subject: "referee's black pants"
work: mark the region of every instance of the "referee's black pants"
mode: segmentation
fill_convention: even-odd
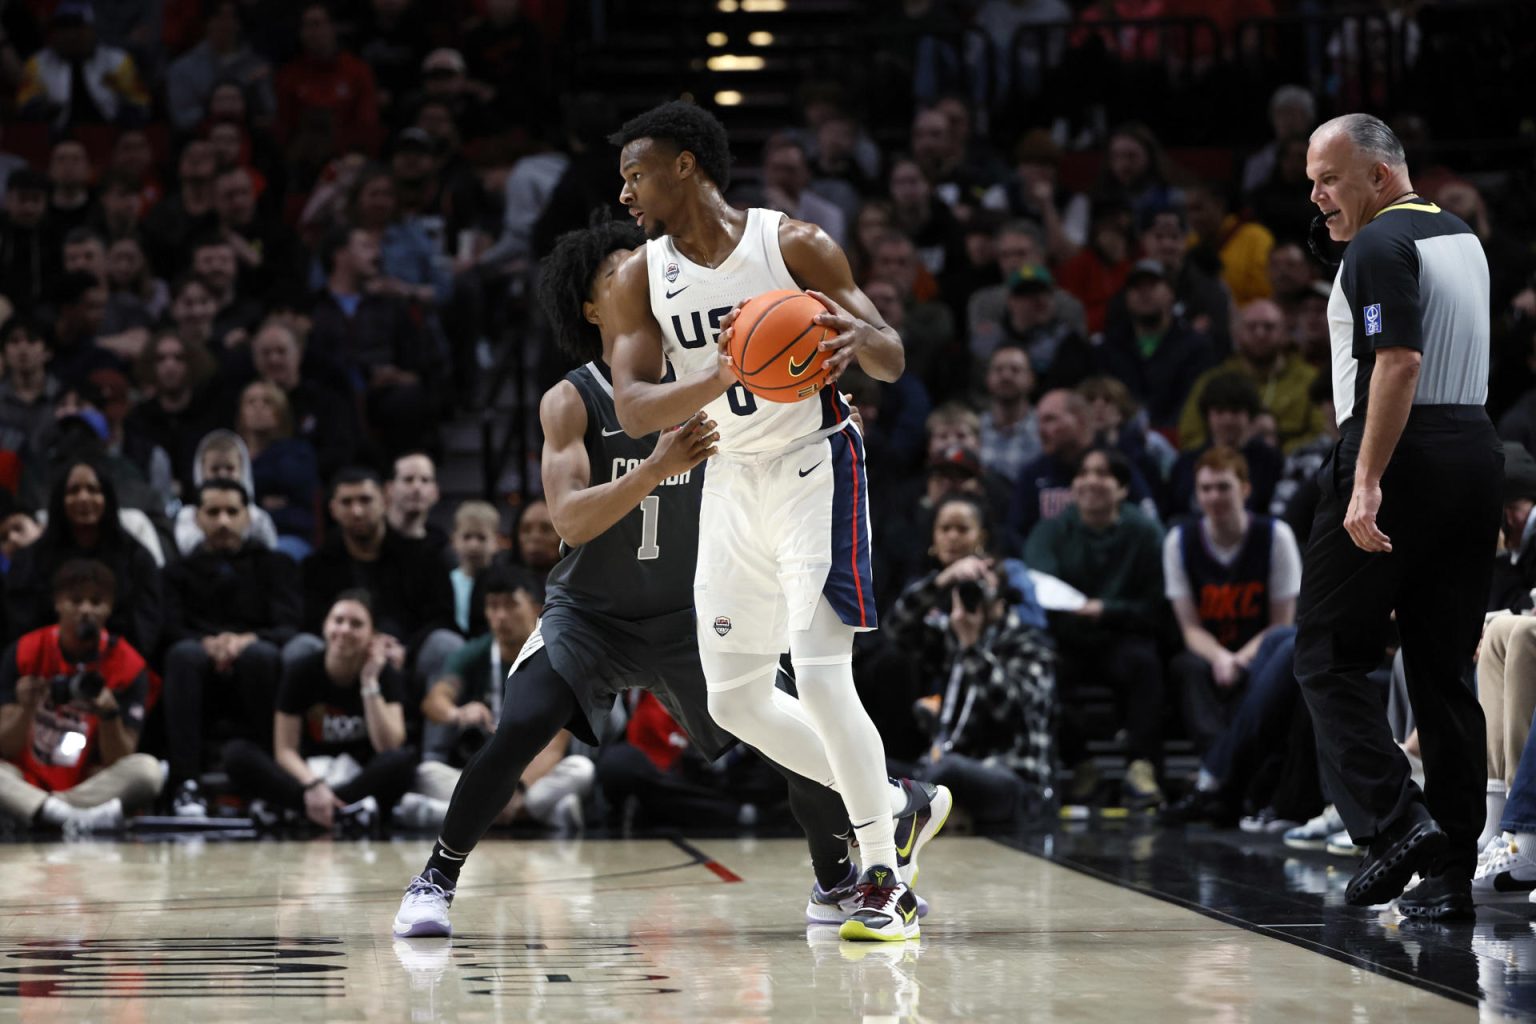
[[[1480,406],[1416,406],[1383,478],[1378,525],[1393,543],[1391,553],[1367,553],[1356,547],[1342,525],[1352,492],[1362,416],[1356,418],[1319,472],[1321,496],[1305,558],[1298,607],[1296,674],[1315,725],[1323,783],[1355,841],[1370,841],[1421,799],[1452,841],[1446,863],[1470,874],[1485,813],[1486,740],[1484,718],[1475,693],[1473,658],[1482,627],[1501,512],[1502,451],[1493,427]],[[1390,733],[1381,689],[1365,678],[1382,660],[1395,610],[1409,694],[1417,720],[1426,780],[1424,793],[1412,782],[1408,762]]]

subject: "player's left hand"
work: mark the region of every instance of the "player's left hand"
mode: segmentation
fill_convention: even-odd
[[[1393,549],[1390,540],[1377,526],[1377,517],[1382,501],[1381,485],[1367,485],[1356,483],[1344,521],[1344,528],[1358,548],[1366,552],[1389,553]]]
[[[824,293],[812,290],[807,293],[825,306],[828,312],[816,316],[813,322],[837,331],[837,335],[821,342],[817,349],[828,354],[826,362],[828,383],[835,381],[857,357],[858,350],[869,344],[878,331],[874,326],[852,314]]]

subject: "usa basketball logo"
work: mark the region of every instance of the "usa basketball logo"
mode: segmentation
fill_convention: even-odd
[[[668,283],[674,283],[677,279],[680,273],[680,266],[675,262],[668,262],[665,267],[664,274],[665,278]]]
[[[1382,333],[1381,307],[1379,303],[1367,306],[1363,308],[1365,327],[1365,335],[1370,336]]]
[[[714,620],[713,627],[715,632],[722,637],[729,633],[732,627],[732,622],[727,616],[719,616]]]

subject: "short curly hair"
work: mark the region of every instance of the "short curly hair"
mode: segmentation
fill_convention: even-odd
[[[558,347],[579,364],[601,358],[602,342],[599,329],[584,318],[582,307],[590,298],[596,273],[605,259],[614,251],[634,249],[644,242],[644,235],[632,222],[606,221],[561,235],[548,255],[541,261],[538,291],[541,307],[551,327]]]
[[[621,148],[638,139],[647,138],[671,144],[678,152],[687,151],[693,154],[699,167],[722,192],[729,188],[731,157],[726,129],[714,115],[693,103],[679,100],[665,103],[641,114],[626,122],[619,131],[609,136],[609,142]]]

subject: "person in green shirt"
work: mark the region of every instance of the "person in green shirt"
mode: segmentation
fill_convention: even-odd
[[[1179,445],[1185,452],[1200,449],[1210,438],[1200,399],[1209,381],[1220,375],[1235,373],[1252,381],[1257,388],[1262,406],[1274,415],[1283,452],[1288,454],[1315,438],[1325,427],[1318,406],[1309,400],[1309,389],[1318,371],[1290,349],[1285,332],[1285,317],[1279,306],[1266,298],[1247,303],[1239,312],[1234,334],[1235,354],[1197,378],[1188,395],[1179,420]]]
[[[1155,771],[1161,758],[1164,703],[1163,666],[1155,635],[1166,611],[1161,560],[1162,531],[1159,525],[1128,502],[1131,467],[1120,451],[1097,445],[1080,456],[1072,477],[1072,506],[1054,518],[1040,522],[1027,537],[1025,560],[1032,569],[1057,577],[1083,593],[1087,600],[1078,610],[1050,612],[1050,629],[1060,648],[1059,687],[1064,696],[1060,744],[1064,761],[1079,765],[1068,800],[1086,798],[1091,789],[1082,724],[1069,695],[1087,685],[1108,684],[1113,688],[1130,761],[1123,784],[1125,805],[1144,809],[1164,802]]]

